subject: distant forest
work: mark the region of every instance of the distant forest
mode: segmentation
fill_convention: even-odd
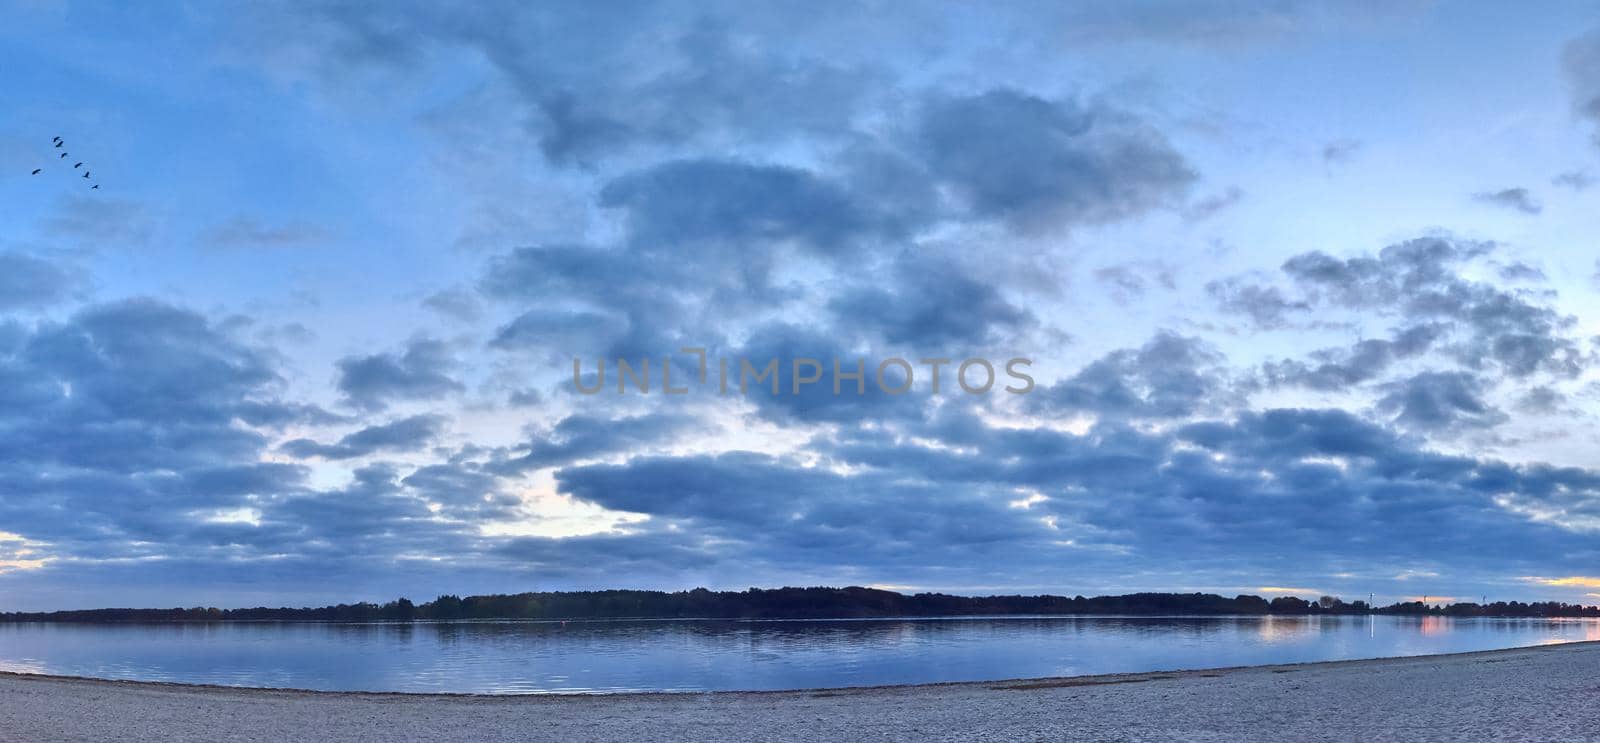
[[[407,621],[497,619],[563,620],[604,619],[767,619],[925,617],[975,615],[1226,615],[1270,615],[1367,614],[1526,617],[1600,617],[1600,607],[1551,602],[1429,605],[1414,601],[1373,608],[1362,601],[1347,603],[1330,595],[1313,602],[1290,596],[1267,599],[1249,594],[1228,598],[1213,594],[1142,593],[1088,598],[1046,595],[969,597],[934,593],[905,594],[868,588],[788,588],[717,592],[701,588],[677,592],[622,590],[530,593],[460,597],[449,594],[419,605],[403,598],[383,604],[362,603],[312,608],[203,608],[139,609],[117,608],[48,612],[3,612],[0,621],[21,622],[254,621]]]

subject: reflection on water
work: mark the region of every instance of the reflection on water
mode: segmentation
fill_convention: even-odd
[[[316,689],[504,693],[785,689],[1146,671],[1455,652],[1600,639],[1600,620],[1333,616],[1242,617],[1037,617],[788,621],[701,621],[373,623],[270,623],[0,624],[0,670],[113,678]]]

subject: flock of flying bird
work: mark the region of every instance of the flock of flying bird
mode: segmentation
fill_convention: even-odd
[[[69,157],[70,153],[64,150],[64,140],[59,136],[55,136],[52,140],[54,149],[62,150],[58,155],[58,160],[63,160]],[[86,167],[82,172],[81,176],[83,179],[90,180],[92,190],[97,190],[100,188],[99,184],[93,182],[91,178],[91,173]],[[30,174],[36,176],[42,173],[44,168],[34,168]],[[80,161],[73,164],[72,168],[76,170],[82,167],[84,163]]]

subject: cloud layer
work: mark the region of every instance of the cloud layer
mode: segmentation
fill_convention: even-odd
[[[1600,472],[1573,464],[1590,446],[1597,340],[1565,252],[1538,240],[1551,223],[1586,226],[1584,144],[1557,168],[1407,180],[1380,169],[1402,156],[1382,128],[1307,127],[1310,114],[1218,99],[1206,76],[1170,86],[1129,71],[1130,57],[1180,66],[1265,55],[1282,45],[1365,34],[1364,14],[1293,1],[1251,10],[1229,3],[1007,8],[958,24],[950,12],[863,7],[854,19],[819,17],[810,7],[667,3],[622,8],[326,4],[260,6],[242,23],[192,8],[174,22],[228,40],[214,59],[286,107],[252,130],[251,147],[214,143],[274,179],[244,188],[197,165],[184,176],[227,199],[184,217],[207,193],[41,197],[29,231],[0,247],[0,536],[10,550],[0,581],[30,609],[94,603],[267,603],[544,588],[856,583],[966,591],[1246,590],[1263,584],[1411,596],[1421,580],[1442,595],[1571,589],[1525,577],[1592,573]],[[719,361],[861,361],[865,384],[719,393]],[[1569,84],[1556,115],[1600,126],[1594,34],[1549,45],[1545,74]],[[952,377],[963,360],[1022,357],[1038,384],[1028,395],[964,393]],[[1360,197],[1398,179],[1421,217],[1398,220]],[[892,395],[871,382],[876,362],[890,357],[916,366],[911,392]],[[653,394],[617,394],[616,358],[650,364]],[[160,110],[151,129],[201,130],[199,115]],[[574,389],[574,359],[584,374],[609,365],[601,394]],[[1216,85],[1254,91],[1275,71]],[[942,393],[926,386],[930,359],[944,364]]]

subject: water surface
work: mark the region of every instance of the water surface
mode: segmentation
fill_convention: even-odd
[[[93,624],[0,623],[0,670],[121,679],[333,690],[484,693],[762,690],[959,681],[1164,670],[1445,653],[1600,639],[1600,619],[1455,619],[1431,617],[1250,617],[1039,617],[773,621],[668,621],[381,623],[268,622]]]

